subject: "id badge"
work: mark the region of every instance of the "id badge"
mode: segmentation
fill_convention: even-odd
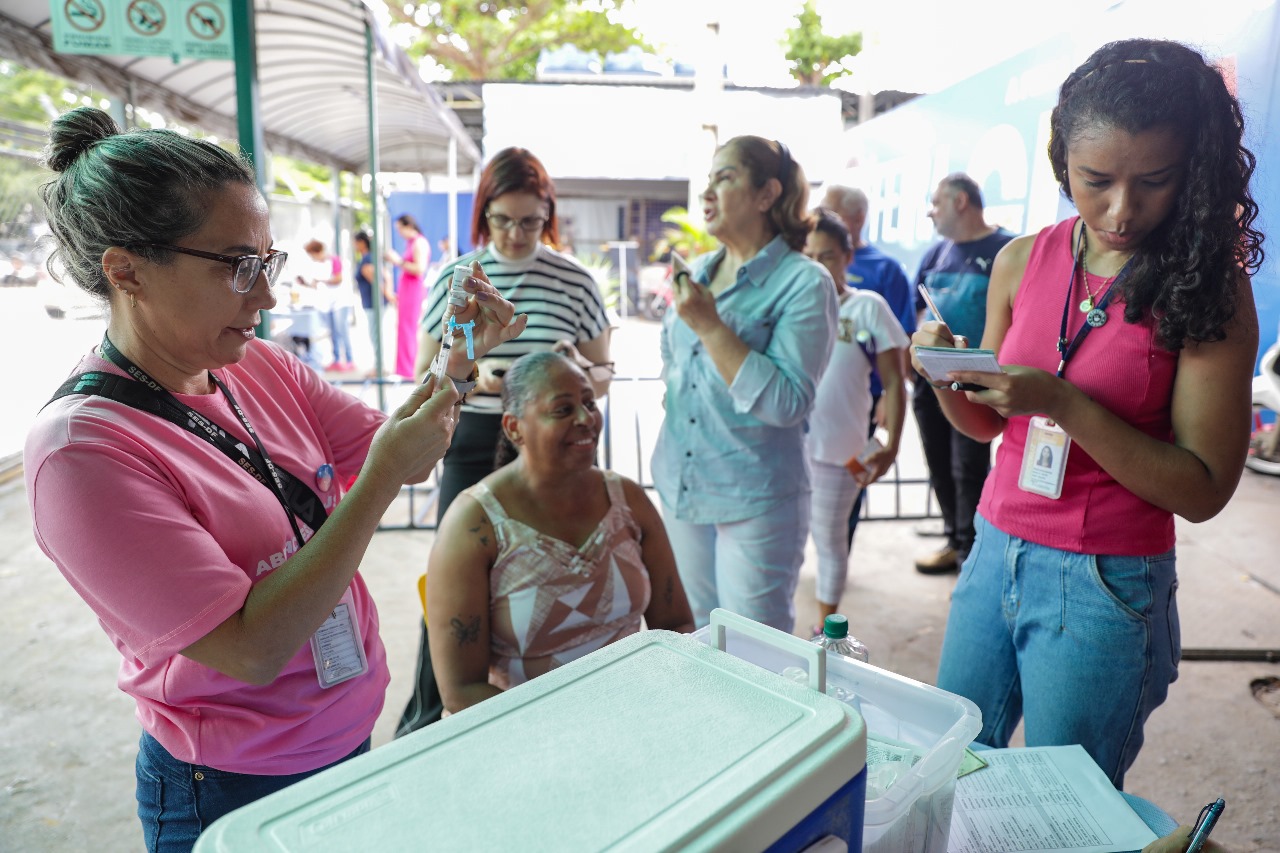
[[[348,589],[322,625],[310,639],[319,684],[323,688],[328,688],[361,675],[368,671],[368,664],[356,623],[353,593]]]
[[[1071,439],[1061,427],[1046,417],[1037,416],[1030,418],[1018,484],[1022,490],[1057,500],[1061,494]]]

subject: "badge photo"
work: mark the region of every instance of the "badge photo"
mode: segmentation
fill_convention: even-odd
[[[1048,418],[1037,416],[1030,419],[1018,482],[1019,487],[1023,490],[1057,500],[1061,495],[1071,439],[1062,428]]]

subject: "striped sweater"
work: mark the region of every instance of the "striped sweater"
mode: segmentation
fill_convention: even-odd
[[[543,244],[528,258],[513,261],[499,255],[491,244],[463,256],[441,270],[430,292],[421,321],[436,341],[442,339],[444,314],[453,267],[478,261],[493,285],[503,297],[513,303],[517,312],[529,315],[527,327],[519,337],[501,344],[489,353],[487,358],[513,360],[529,353],[550,350],[557,341],[568,339],[576,344],[595,339],[605,332],[609,324],[602,299],[594,279],[578,261]],[[496,397],[485,399],[484,395],[470,395],[464,409],[495,411],[499,406]]]

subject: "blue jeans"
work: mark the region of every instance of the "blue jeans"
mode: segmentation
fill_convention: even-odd
[[[810,494],[803,492],[786,500],[780,505],[757,517],[736,522],[713,524],[696,524],[677,520],[674,509],[663,503],[664,522],[677,563],[678,570],[698,628],[708,624],[711,609],[720,607],[790,633],[794,626],[794,595],[809,530]]]
[[[334,362],[354,362],[349,328],[351,308],[347,306],[339,306],[325,313],[329,326]]]
[[[339,761],[316,770],[284,776],[264,776],[233,773],[178,761],[150,735],[145,732],[141,735],[136,766],[138,813],[142,826],[146,851],[153,853],[187,853],[192,850],[200,833],[221,816],[370,750],[370,740],[366,739],[354,752]]]
[[[1166,698],[1169,684],[1176,679],[1181,652],[1174,551],[1148,557],[1075,554],[1039,545],[1008,535],[977,515],[975,543],[956,584],[944,638],[937,686],[970,699],[981,709],[983,726],[978,742],[1005,748],[1021,717],[1025,719],[1026,746],[1082,744],[1118,789],[1142,746],[1144,721]]]

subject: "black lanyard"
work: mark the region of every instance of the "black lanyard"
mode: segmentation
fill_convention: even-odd
[[[111,373],[93,372],[73,376],[59,388],[52,399],[74,394],[94,394],[107,397],[163,418],[208,441],[258,481],[269,488],[285,510],[299,547],[304,543],[295,519],[295,513],[303,519],[313,531],[318,530],[328,516],[323,504],[312,490],[287,471],[275,466],[252,426],[225,384],[210,371],[209,376],[227,399],[257,450],[232,441],[217,424],[192,408],[185,406],[116,348],[105,335],[100,350],[104,356],[131,376],[135,382]]]
[[[1080,225],[1081,231],[1076,243],[1066,294],[1057,347],[1061,357],[1056,376],[1062,378],[1068,363],[1075,354],[1087,336],[1096,326],[1087,319],[1096,316],[1103,319],[1095,325],[1101,326],[1106,320],[1106,310],[1111,296],[1126,277],[1130,269],[1131,257],[1125,264],[1087,315],[1086,320],[1068,345],[1068,321],[1072,304],[1076,271],[1082,267],[1082,257],[1081,248],[1083,244],[1085,224],[1082,219]],[[1084,286],[1088,292],[1087,279]],[[1087,272],[1082,271],[1082,275],[1087,276]]]

